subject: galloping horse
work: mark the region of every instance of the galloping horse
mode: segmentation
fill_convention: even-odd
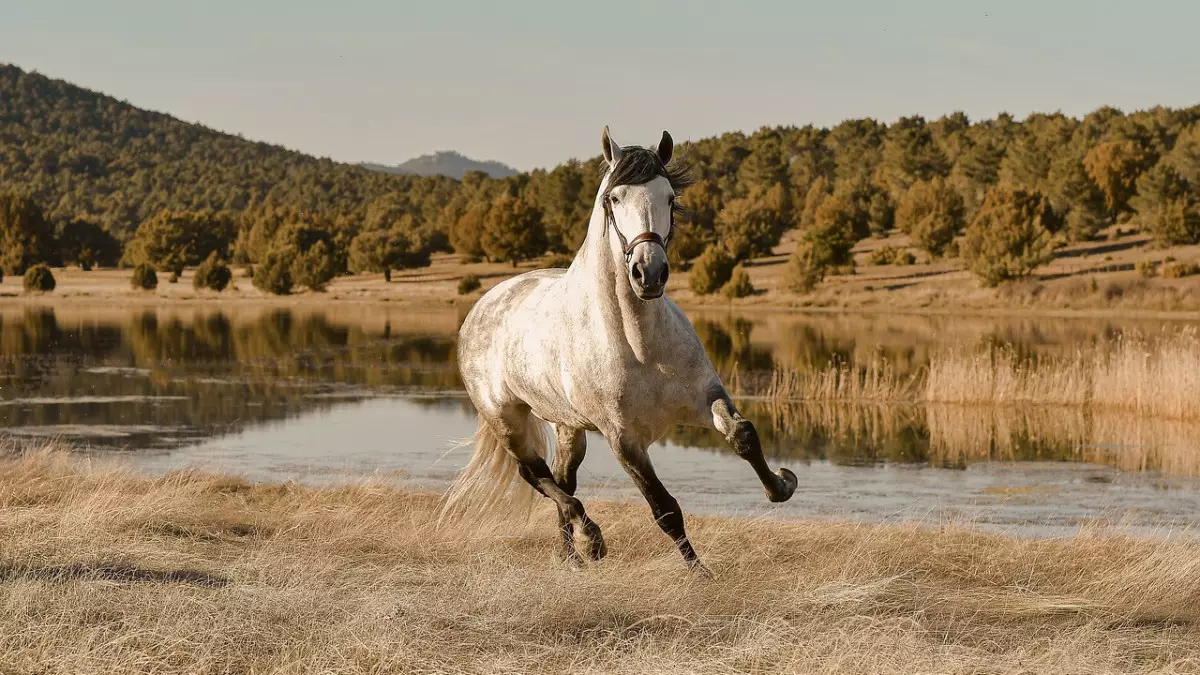
[[[704,569],[685,531],[681,508],[656,475],[646,448],[677,424],[715,428],[754,470],[772,502],[787,501],[796,489],[797,477],[785,468],[774,474],[764,459],[756,429],[734,407],[688,318],[664,294],[669,272],[667,249],[673,232],[677,192],[690,184],[685,171],[671,163],[674,142],[666,131],[655,148],[620,147],[605,128],[601,139],[606,171],[599,187],[585,241],[568,269],[535,270],[497,284],[476,303],[461,326],[458,345],[461,376],[479,417],[472,459],[449,493],[443,513],[490,509],[541,493],[558,506],[563,558],[578,563],[582,556],[575,546],[575,525],[586,539],[583,554],[596,561],[607,552],[600,528],[589,518],[576,494],[576,472],[585,455],[585,430],[599,431],[648,502],[659,527],[674,540],[689,567]],[[546,421],[553,426],[556,438],[552,470],[546,461]]]

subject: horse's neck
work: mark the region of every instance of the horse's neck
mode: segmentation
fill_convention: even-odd
[[[596,317],[600,328],[608,339],[618,339],[628,343],[639,360],[646,361],[653,351],[652,344],[662,333],[663,324],[668,318],[665,299],[660,301],[642,302],[633,292],[628,281],[624,263],[614,256],[604,224],[604,210],[597,204],[594,208],[585,241],[567,273],[569,291],[576,309]]]

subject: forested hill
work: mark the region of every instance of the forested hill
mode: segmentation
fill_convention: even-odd
[[[578,249],[600,175],[598,157],[497,179],[475,170],[461,177],[395,175],[316,158],[193,125],[12,66],[0,66],[0,265],[16,270],[41,260],[105,264],[120,252],[130,265],[143,261],[174,271],[212,256],[288,268],[294,278],[320,268],[319,279],[344,271],[385,270],[427,264],[430,252],[451,249],[465,256],[515,262]],[[788,287],[803,294],[828,275],[853,271],[856,241],[900,229],[911,243],[896,259],[957,257],[988,286],[1028,275],[1052,258],[1062,243],[1096,238],[1115,223],[1145,232],[1163,246],[1200,243],[1200,106],[1177,109],[1158,107],[1128,113],[1106,106],[1079,118],[1057,113],[1034,113],[1019,121],[1006,113],[981,122],[956,111],[931,120],[911,115],[887,124],[868,118],[846,120],[833,127],[764,127],[750,134],[732,132],[678,146],[698,182],[684,193],[669,254],[675,263],[696,262],[697,293],[711,292],[732,275],[735,263],[770,254],[788,230],[799,230]]]
[[[393,174],[428,176],[438,175],[461,179],[467,172],[476,171],[482,172],[493,178],[504,178],[519,173],[514,169],[500,162],[475,160],[453,151],[442,151],[431,154],[419,156],[395,166],[367,163],[361,164],[366,168]]]
[[[380,195],[398,190],[406,192],[418,184],[432,190],[453,180],[390,175],[314,157],[281,147],[249,140],[139,108],[109,96],[0,63],[0,188],[14,188],[38,200],[49,219],[57,221],[78,218],[99,223],[119,236],[125,236],[146,219],[164,209],[185,210],[240,211],[255,203],[269,203],[330,214],[363,214],[368,204]]]

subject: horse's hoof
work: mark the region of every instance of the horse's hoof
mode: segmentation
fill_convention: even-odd
[[[776,484],[772,490],[768,490],[768,497],[771,502],[785,502],[791,498],[798,484],[798,480],[795,474],[787,468],[781,468],[776,472],[780,479]]]
[[[599,527],[594,523],[588,523],[584,528],[586,545],[585,549],[585,553],[588,558],[593,561],[598,561],[604,558],[607,553],[607,548]]]
[[[579,568],[582,564],[582,558],[573,545],[564,545],[560,546],[557,552],[557,558],[562,562],[567,564],[573,568]]]
[[[707,581],[711,581],[715,578],[712,572],[698,560],[697,560],[689,565],[689,571],[694,575],[699,578]]]

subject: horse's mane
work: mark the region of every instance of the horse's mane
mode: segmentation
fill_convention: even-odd
[[[665,166],[654,150],[638,146],[622,147],[622,156],[608,173],[607,190],[622,185],[642,185],[659,176],[667,178],[673,190],[678,192],[692,185],[695,181],[690,172],[690,167],[683,162],[673,161]]]

